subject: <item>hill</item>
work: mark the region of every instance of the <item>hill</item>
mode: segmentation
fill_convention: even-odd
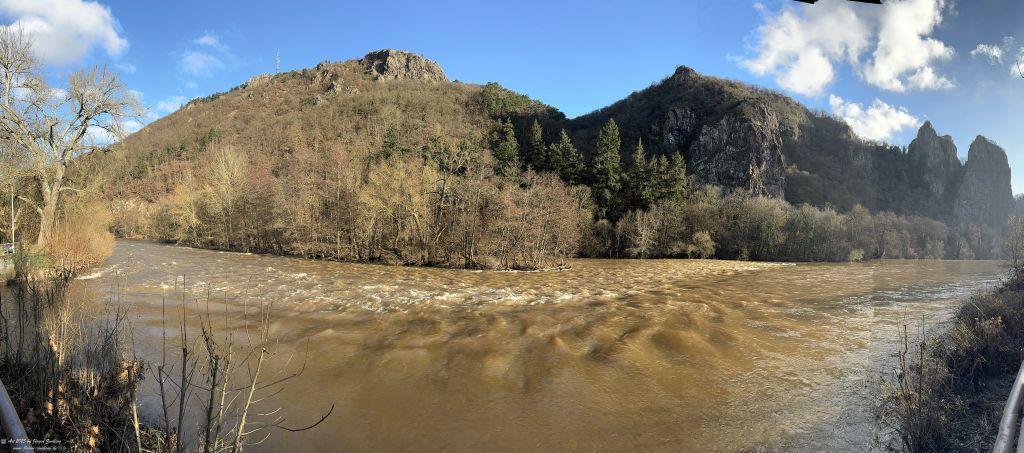
[[[610,106],[570,121],[570,127],[579,143],[593,143],[594,132],[609,119],[614,119],[621,129],[624,142],[633,143],[641,139],[649,151],[662,154],[681,152],[687,163],[687,170],[703,182],[722,186],[744,188],[756,194],[781,197],[794,204],[831,205],[845,212],[859,204],[871,210],[930,217],[952,224],[983,218],[986,225],[1002,225],[1012,210],[1012,194],[1005,152],[986,138],[978,136],[966,165],[960,163],[951,137],[940,137],[929,121],[924,124],[907,151],[887,144],[867,142],[857,137],[846,123],[825,113],[814,112],[780,93],[731,81],[702,75],[686,67],[680,67],[669,77]],[[967,168],[974,168],[978,176],[962,186]],[[990,153],[973,152],[976,146],[988,149]],[[974,206],[971,210],[956,206]]]
[[[313,68],[256,77],[231,90],[195,100],[82,163],[107,176],[103,191],[112,206],[118,235],[153,238],[201,246],[333,258],[476,267],[544,267],[578,252],[595,256],[711,256],[760,259],[839,260],[878,257],[978,258],[996,256],[999,232],[1013,207],[1006,152],[982,136],[973,143],[966,165],[957,160],[955,145],[926,122],[908,149],[860,140],[842,120],[809,109],[777,92],[704,75],[683,66],[661,82],[590,114],[569,120],[555,108],[491,83],[483,85],[450,81],[437,63],[406,51],[381,50],[354,61],[322,63]]]

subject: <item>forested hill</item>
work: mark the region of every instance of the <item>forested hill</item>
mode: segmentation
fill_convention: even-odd
[[[594,142],[595,131],[611,118],[618,124],[625,144],[642,140],[647,150],[667,154],[679,151],[686,160],[688,171],[704,182],[729,187],[742,187],[759,194],[782,197],[794,204],[831,205],[844,212],[858,204],[873,210],[926,216],[952,224],[980,219],[991,226],[1004,223],[1013,206],[1009,168],[1004,150],[980,135],[972,145],[967,165],[961,164],[951,137],[938,135],[930,122],[925,123],[907,150],[891,145],[864,141],[857,137],[846,123],[822,112],[814,112],[778,92],[699,74],[688,67],[680,67],[669,77],[610,106],[570,121],[570,129],[582,147]]]
[[[802,260],[842,260],[851,257],[991,257],[1013,203],[1005,152],[981,136],[973,143],[966,165],[960,163],[951,139],[939,136],[927,122],[908,149],[860,140],[843,121],[813,111],[779,93],[678,68],[671,76],[604,109],[570,120],[554,108],[491,83],[483,85],[451,81],[437,63],[412,53],[383,49],[358,60],[322,63],[311,69],[256,76],[229,91],[194,100],[107,149],[80,161],[106,176],[103,191],[113,210],[115,231],[124,236],[156,238],[202,246],[346,259],[395,260],[406,263],[485,267],[538,267],[570,255],[705,256]],[[874,213],[891,212],[904,217],[876,221],[874,230],[859,236],[830,209],[864,220],[860,205]],[[766,217],[739,226],[737,215],[753,212],[745,203],[760,205]],[[796,208],[804,203],[820,207],[816,214]],[[723,188],[733,199],[703,186]],[[886,227],[887,240],[875,240]]]

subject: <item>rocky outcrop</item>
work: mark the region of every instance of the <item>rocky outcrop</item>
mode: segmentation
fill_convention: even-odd
[[[367,74],[378,80],[417,80],[433,82],[449,82],[440,66],[435,62],[416,54],[397,50],[385,49],[369,53],[358,62],[363,65]]]
[[[859,205],[874,211],[929,217],[953,225],[962,222],[1000,226],[1005,220],[1012,197],[1009,187],[1009,170],[1003,152],[983,138],[972,149],[972,163],[963,166],[951,136],[938,134],[932,124],[926,121],[906,151],[888,144],[861,140],[842,119],[823,112],[814,112],[780,93],[732,81],[703,75],[682,65],[669,77],[610,106],[570,121],[574,141],[584,150],[596,140],[596,131],[611,118],[621,129],[624,144],[642,140],[649,152],[661,154],[680,153],[686,160],[688,173],[701,183],[720,185],[728,189],[741,188],[755,194],[783,197],[793,204],[829,205],[843,212]]]
[[[743,187],[755,194],[779,197],[783,196],[785,184],[782,145],[777,115],[770,106],[762,102],[755,102],[736,109],[724,115],[717,121],[704,124],[685,154],[689,156],[691,168],[707,182],[725,187]],[[684,137],[670,134],[667,140],[671,143],[680,143]]]
[[[1011,183],[1011,174],[1006,153],[1003,149],[983,136],[978,136],[970,147],[962,184],[959,188],[955,209],[957,217],[964,223],[982,223],[995,226],[1004,225],[1014,207]]]
[[[952,138],[948,135],[940,137],[936,132],[930,121],[926,121],[919,130],[917,136],[911,143],[908,150],[908,157],[911,166],[914,170],[912,177],[918,186],[925,189],[944,206],[951,206],[957,194],[963,172],[963,167],[957,155],[957,150]]]
[[[687,171],[700,182],[730,188],[743,188],[754,194],[782,197],[785,190],[785,168],[783,154],[784,135],[790,130],[781,125],[781,115],[775,99],[762,95],[745,96],[747,87],[740,84],[704,76],[688,67],[680,66],[670,77],[609,107],[572,121],[571,127],[577,135],[573,140],[585,148],[597,138],[593,134],[611,117],[620,125],[623,135],[623,143],[635,143],[639,139],[655,154],[681,153],[687,164]]]
[[[252,88],[268,84],[272,80],[273,76],[272,74],[261,74],[254,76],[247,80],[244,85],[247,88]]]

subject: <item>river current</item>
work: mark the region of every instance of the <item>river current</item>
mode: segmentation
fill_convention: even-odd
[[[997,285],[1003,272],[999,262],[893,261],[846,264],[780,264],[698,260],[573,260],[570,269],[544,272],[488,272],[339,263],[193,249],[145,242],[119,241],[107,262],[78,280],[98,303],[110,303],[114,291],[133,321],[135,346],[144,358],[153,360],[164,328],[162,313],[183,308],[193,315],[206,309],[236,311],[243,305],[272,301],[276,367],[294,366],[294,357],[305,357],[306,368],[272,401],[295,426],[314,420],[333,403],[335,411],[320,427],[300,433],[276,432],[258,451],[728,451],[751,450],[859,451],[877,449],[873,406],[880,376],[891,375],[903,325],[918,333],[946,321],[964,298]],[[142,410],[150,419],[157,416],[152,397]]]

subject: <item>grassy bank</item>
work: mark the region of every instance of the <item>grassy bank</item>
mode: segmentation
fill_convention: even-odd
[[[1024,275],[1017,274],[991,293],[972,297],[957,312],[948,330],[915,346],[906,340],[893,375],[886,379],[880,415],[881,421],[894,434],[888,446],[895,450],[914,452],[957,451],[990,451],[995,438],[1002,409],[1024,354]]]
[[[307,430],[323,421],[330,411],[315,423],[300,428],[285,426],[273,398],[286,383],[299,376],[304,365],[273,367],[266,361],[275,352],[270,335],[271,304],[260,299],[246,304],[235,320],[226,311],[221,319],[185,307],[210,306],[209,295],[195,297],[175,287],[174,299],[165,306],[162,350],[157,357],[141,358],[134,353],[135,342],[127,304],[116,280],[106,305],[94,303],[94,297],[76,290],[73,271],[35,266],[46,262],[20,251],[14,255],[15,275],[0,292],[0,379],[8,390],[30,440],[37,448],[54,447],[61,451],[128,451],[132,452],[239,451],[262,442],[274,432]],[[141,413],[140,393],[160,401],[156,413]]]

